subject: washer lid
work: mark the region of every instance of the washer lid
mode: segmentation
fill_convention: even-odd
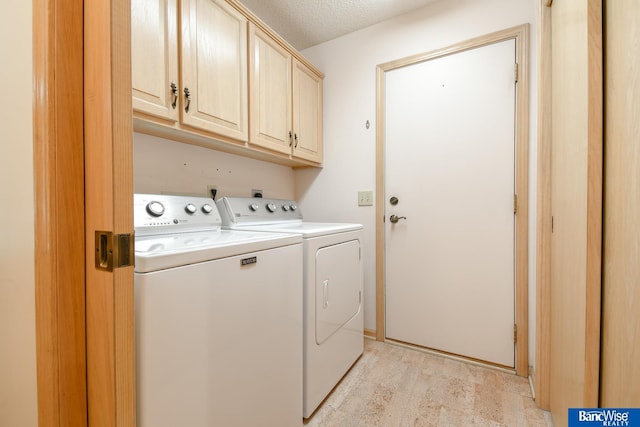
[[[210,231],[172,234],[157,236],[147,236],[137,237],[135,243],[135,271],[139,273],[149,272],[223,258],[290,245],[302,242],[302,236],[294,234],[281,234],[250,231],[218,230]]]

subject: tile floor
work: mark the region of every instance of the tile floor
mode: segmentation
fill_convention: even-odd
[[[448,427],[469,426],[535,426],[548,427],[552,425],[548,413],[537,408],[533,400],[528,380],[499,370],[475,365],[391,344],[365,339],[365,353],[306,424],[306,427],[393,427],[444,426]]]

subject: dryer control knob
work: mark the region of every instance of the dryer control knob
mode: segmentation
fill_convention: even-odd
[[[259,205],[256,203],[252,203],[251,205],[250,203],[249,209],[250,207],[251,211],[255,211],[254,212],[258,210],[259,209]]]
[[[196,206],[194,204],[190,203],[188,203],[185,207],[185,211],[189,214],[194,214],[197,210]]]
[[[268,211],[272,213],[276,211],[277,207],[274,203],[268,203],[267,206],[266,205]]]
[[[290,210],[290,206],[285,204],[285,205],[282,206],[282,209],[286,212],[288,212]]]
[[[213,210],[213,206],[207,203],[206,203],[201,207],[202,211],[206,214],[210,214]]]
[[[163,204],[160,202],[156,201],[152,201],[147,204],[146,209],[149,214],[155,217],[160,217],[165,212],[165,208]]]
[[[293,211],[296,211],[298,207],[297,206],[295,203],[293,203],[290,205],[290,209]]]

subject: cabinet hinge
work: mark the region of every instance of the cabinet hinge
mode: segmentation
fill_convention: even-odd
[[[514,194],[514,201],[513,210],[514,214],[517,214],[518,207],[517,198],[517,194]]]
[[[515,345],[517,342],[517,324],[514,324],[513,333],[513,339]]]
[[[514,66],[514,79],[516,83],[518,82],[519,78],[519,67],[518,63],[515,63]]]
[[[126,234],[115,234],[109,231],[95,231],[95,267],[100,270],[111,271],[115,268],[130,266],[134,265],[134,233]]]

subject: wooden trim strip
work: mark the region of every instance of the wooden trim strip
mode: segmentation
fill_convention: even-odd
[[[515,290],[515,319],[517,326],[517,333],[515,366],[517,375],[527,377],[529,370],[529,310],[528,303],[529,241],[528,237],[529,215],[529,108],[529,26],[525,25],[515,30],[514,28],[517,48],[518,74],[516,113],[516,149],[515,154],[516,180],[515,187],[519,205],[516,217],[516,249],[515,275],[516,279]]]
[[[84,42],[85,62],[85,165],[92,172],[86,176],[86,220],[87,340],[87,372],[89,413],[89,425],[131,426],[135,424],[133,280],[133,267],[119,268],[111,272],[97,270],[93,264],[93,235],[96,230],[112,231],[117,234],[133,233],[133,172],[131,107],[130,40],[130,0],[94,0],[84,4],[85,24]]]
[[[364,336],[367,337],[376,339],[377,338],[377,334],[375,330],[373,330],[365,328],[364,331]]]
[[[550,322],[551,246],[551,126],[552,108],[551,85],[551,10],[543,4],[546,0],[541,0],[539,4],[538,67],[538,137],[537,200],[536,297],[536,361],[535,390],[536,402],[539,407],[546,410],[550,410]]]
[[[54,45],[50,40],[55,37],[54,14],[49,10],[52,6],[48,0],[33,0],[34,56],[34,161],[35,205],[42,208],[35,210],[35,282],[38,413],[39,420],[48,419],[52,426],[59,426],[59,365],[57,327],[57,296],[55,278],[56,246],[52,244],[55,240],[56,225],[50,216],[55,205],[55,158],[52,152],[54,147],[47,142],[55,140],[54,111],[54,89],[51,83],[54,79]]]
[[[516,373],[521,376],[528,376],[528,192],[529,108],[528,58],[529,54],[528,31],[528,23],[483,36],[478,37],[444,48],[403,58],[377,65],[376,138],[376,200],[384,200],[384,164],[384,139],[385,131],[384,116],[385,72],[440,57],[453,54],[510,39],[516,39],[517,59],[519,66],[519,76],[516,91],[517,96],[516,115],[516,181],[515,188],[519,203],[516,221],[516,265],[515,269],[516,281],[516,320],[518,330],[516,346]],[[376,207],[376,331],[377,339],[381,341],[385,340],[385,300],[384,212],[384,203],[378,203]]]
[[[40,425],[64,426],[71,425],[86,425],[87,400],[86,383],[84,258],[84,184],[82,79],[83,75],[82,52],[82,0],[34,0],[34,171],[36,205],[35,224],[36,328],[38,397],[38,415]]]
[[[385,136],[385,105],[386,101],[385,96],[385,69],[379,65],[376,70],[377,76],[376,115],[376,196],[375,200],[379,201],[376,205],[376,233],[375,231],[376,240],[376,337],[378,341],[384,341],[386,337],[385,320],[385,277],[386,273],[385,266],[385,232],[384,228],[385,204],[385,146],[383,134]]]
[[[587,240],[585,338],[585,389],[584,403],[591,407],[598,407],[599,397],[601,308],[602,276],[602,245],[603,153],[604,124],[603,91],[603,21],[602,0],[589,0],[588,5],[587,29],[588,35],[588,112],[587,185]]]

